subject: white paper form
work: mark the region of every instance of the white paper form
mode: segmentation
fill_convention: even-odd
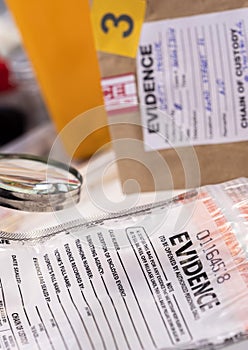
[[[247,286],[218,229],[218,223],[212,219],[209,207],[193,196],[189,196],[187,200],[173,200],[156,208],[143,211],[138,214],[105,220],[87,224],[76,223],[43,243],[6,241],[1,240],[0,261],[0,349],[74,350],[89,349],[147,349],[178,348],[187,343],[192,350],[192,342],[199,340],[207,342],[217,339],[221,342],[225,340],[231,342],[243,337],[242,332],[245,328],[248,301]],[[191,218],[182,223],[179,218]],[[230,195],[235,195],[235,190]]]
[[[143,26],[137,57],[138,84],[141,108],[142,121],[144,126],[143,133],[146,150],[152,149],[164,149],[187,144],[198,145],[243,141],[248,139],[248,20],[248,8],[229,11],[146,23]]]

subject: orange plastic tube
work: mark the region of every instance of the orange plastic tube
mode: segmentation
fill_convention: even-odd
[[[103,98],[100,83],[100,75],[90,18],[90,10],[88,0],[71,0],[70,2],[62,0],[44,0],[40,1],[28,0],[17,1],[13,0],[5,0],[14,17],[22,35],[25,48],[32,63],[42,90],[43,95],[57,130],[60,131],[76,116],[92,108],[103,104]],[[84,122],[75,130],[75,134],[80,132],[80,137],[83,141],[75,152],[74,132],[72,127],[69,133],[63,132],[63,143],[69,155],[78,158],[88,157],[109,140],[106,113],[94,113],[91,118],[85,118]],[[95,129],[99,130],[91,133]]]

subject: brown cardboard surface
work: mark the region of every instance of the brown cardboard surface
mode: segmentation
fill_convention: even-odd
[[[248,164],[247,160],[248,142],[241,142],[211,145],[195,146],[193,150],[189,148],[178,150],[169,149],[157,152],[145,152],[142,143],[142,132],[141,127],[130,124],[115,124],[110,127],[113,140],[123,139],[128,138],[125,144],[121,142],[116,142],[114,146],[117,156],[120,175],[122,183],[127,183],[124,187],[124,192],[129,193],[137,191],[137,187],[134,183],[126,180],[133,179],[137,181],[142,191],[160,190],[173,188],[187,188],[210,183],[215,183],[242,176],[248,176]],[[221,11],[237,8],[248,7],[248,0],[174,0],[147,0],[147,6],[146,21],[150,21],[169,18],[174,18]],[[134,72],[136,63],[134,59],[103,53],[99,53],[99,59],[102,76],[106,77],[125,73]],[[131,120],[140,123],[140,116],[138,112],[112,117],[118,122]],[[197,173],[197,166],[196,162],[192,160],[192,152],[195,152],[194,157],[196,156],[199,164],[200,178]],[[131,145],[133,141],[129,140],[138,140],[136,147]],[[165,161],[158,161],[162,159]]]

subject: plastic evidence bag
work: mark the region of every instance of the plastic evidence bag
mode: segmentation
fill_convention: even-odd
[[[92,350],[109,349],[219,349],[248,338],[248,262],[247,258],[248,236],[248,179],[242,178],[218,185],[204,187],[164,202],[155,203],[88,222],[79,220],[30,234],[1,233],[0,263],[0,349]]]

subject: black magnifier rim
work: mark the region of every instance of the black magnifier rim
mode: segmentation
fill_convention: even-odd
[[[47,165],[63,170],[69,173],[75,177],[79,182],[78,188],[74,189],[68,190],[68,192],[60,193],[36,194],[25,194],[21,192],[17,192],[4,189],[0,189],[0,205],[8,208],[13,209],[25,211],[40,212],[46,212],[53,211],[62,210],[79,202],[82,183],[83,183],[83,178],[81,174],[72,166],[67,164],[47,157],[39,156],[23,153],[0,153],[0,161],[3,159],[9,160],[13,159],[22,160],[26,160],[38,162]],[[0,173],[1,171],[1,165],[0,167]]]

